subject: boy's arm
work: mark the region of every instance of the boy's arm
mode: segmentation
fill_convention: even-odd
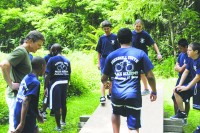
[[[178,85],[179,86],[183,85],[183,84],[189,73],[189,70],[187,69],[185,69],[181,77],[180,81]]]
[[[147,78],[149,84],[152,90],[151,94],[150,95],[150,99],[151,101],[155,101],[157,98],[156,82],[153,72],[151,70],[146,73],[145,74]]]
[[[47,73],[45,73],[45,78],[44,89],[47,89],[48,88],[50,79],[50,75]]]
[[[184,64],[181,68],[178,63],[176,63],[175,70],[175,71],[179,72],[183,72],[185,69],[187,65],[188,64]]]
[[[14,133],[17,132],[15,133],[19,132],[23,132],[22,131],[24,127],[27,113],[29,107],[30,99],[31,101],[31,96],[26,96],[24,99],[23,103],[22,104],[21,116],[19,125],[17,127]]]
[[[161,55],[158,47],[156,43],[154,43],[153,45],[155,52],[156,50],[157,55],[157,59],[160,60],[162,59],[162,55]]]
[[[97,66],[100,71],[100,59],[101,55],[98,51],[98,66]]]
[[[200,81],[200,74],[196,74],[196,75],[192,81],[186,86],[179,86],[177,87],[177,91],[181,92],[184,91],[188,90],[193,87],[196,83]]]

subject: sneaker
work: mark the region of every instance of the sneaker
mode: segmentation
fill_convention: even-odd
[[[55,130],[59,132],[62,132],[62,128],[60,127],[56,127]]]
[[[149,89],[144,89],[144,91],[140,94],[143,96],[150,94],[150,93]]]
[[[200,133],[200,126],[197,126],[196,130],[192,133]]]
[[[179,110],[178,110],[177,114],[169,118],[174,119],[187,119],[187,117],[186,113]]]
[[[60,123],[62,127],[67,125],[66,124],[66,123],[61,121],[60,122]]]
[[[103,97],[100,97],[100,103],[105,103],[106,101],[106,100],[105,96],[101,96]]]
[[[111,94],[109,94],[108,96],[107,94],[107,99],[111,99]]]

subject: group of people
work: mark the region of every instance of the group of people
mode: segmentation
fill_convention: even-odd
[[[17,47],[14,51],[9,54],[7,58],[0,63],[3,76],[7,84],[6,95],[6,99],[9,109],[9,133],[34,133],[39,132],[36,122],[36,118],[40,122],[44,122],[43,116],[38,109],[38,105],[40,90],[40,82],[38,79],[39,76],[44,76],[44,86],[45,98],[48,102],[43,105],[43,112],[45,112],[48,103],[49,107],[55,114],[56,126],[56,131],[62,131],[61,126],[66,126],[66,116],[67,112],[66,99],[67,89],[70,78],[71,70],[70,61],[61,54],[62,48],[60,44],[56,43],[50,47],[50,54],[44,58],[37,56],[31,59],[29,55],[30,52],[35,52],[42,47],[45,41],[44,37],[39,31],[30,31],[24,39],[21,45]],[[96,49],[98,53],[98,67],[101,71],[101,92],[100,103],[106,103],[105,89],[109,87],[109,91],[107,98],[111,100],[113,110],[111,119],[114,133],[119,133],[120,127],[120,116],[124,116],[127,117],[127,125],[129,132],[139,133],[139,128],[141,128],[141,123],[140,119],[142,103],[142,95],[150,94],[150,101],[156,101],[157,97],[156,80],[152,71],[154,67],[148,56],[148,46],[152,46],[155,50],[157,54],[157,59],[162,59],[162,55],[161,55],[157,45],[152,38],[146,31],[142,30],[143,24],[141,20],[137,19],[134,25],[135,29],[132,31],[128,28],[120,28],[117,34],[111,33],[112,24],[106,20],[102,22],[102,27],[105,32],[99,39]],[[193,108],[200,110],[200,101],[197,94],[200,93],[199,87],[200,85],[200,43],[191,43],[188,45],[187,39],[182,39],[177,43],[181,52],[177,60],[175,67],[175,71],[179,72],[179,76],[172,97],[174,104],[175,115],[170,118],[175,119],[186,119],[189,113],[190,107],[190,97],[193,97]],[[144,85],[144,91],[141,93],[141,87],[140,80],[142,80]],[[194,133],[199,133],[200,131],[199,125]],[[152,90],[150,93],[148,85]],[[183,102],[185,102],[185,107],[183,106]]]
[[[100,37],[97,45],[96,50],[98,53],[98,67],[101,71],[101,82],[102,80],[101,88],[101,92],[100,103],[106,103],[105,88],[110,88],[107,98],[111,100],[113,110],[112,117],[113,133],[119,133],[120,125],[120,116],[127,116],[127,125],[130,132],[134,132],[138,133],[141,126],[140,123],[141,96],[149,94],[150,93],[150,101],[155,101],[157,97],[156,84],[155,78],[152,71],[153,67],[151,62],[148,57],[148,47],[152,45],[155,51],[156,51],[158,60],[162,59],[162,55],[161,55],[157,45],[152,38],[146,31],[142,30],[143,26],[143,22],[139,19],[137,19],[134,25],[135,29],[131,32],[129,28],[123,28],[118,31],[117,35],[111,33],[112,24],[106,20],[102,22],[102,27],[105,32],[105,34]],[[172,119],[182,119],[185,121],[189,113],[190,107],[190,97],[193,97],[193,108],[200,110],[200,103],[199,96],[200,90],[198,89],[200,85],[200,43],[190,43],[189,45],[186,39],[180,39],[178,46],[181,52],[178,57],[177,62],[175,66],[175,71],[179,72],[179,77],[177,81],[175,89],[173,90],[173,94],[172,98],[174,102],[174,107],[175,115],[170,118]],[[141,92],[140,78],[142,81],[144,86],[144,90],[145,91]],[[200,133],[200,126],[198,126],[194,133]],[[148,83],[152,89],[151,93],[148,88]],[[183,102],[185,102],[185,107],[183,106]]]
[[[65,57],[61,54],[62,48],[60,44],[56,43],[51,46],[50,51],[50,57],[47,62],[43,57],[36,56],[32,58],[29,54],[31,52],[35,53],[39,49],[41,48],[45,41],[44,37],[39,31],[33,30],[35,31],[30,31],[21,43],[21,45],[16,48],[9,54],[7,58],[0,63],[1,70],[4,78],[7,84],[6,93],[6,101],[8,105],[9,111],[9,128],[8,133],[38,133],[39,131],[38,127],[36,123],[36,119],[43,124],[44,121],[43,116],[39,110],[38,106],[40,91],[40,82],[38,79],[39,76],[44,76],[44,82],[45,94],[48,98],[49,104],[49,108],[53,110],[55,114],[56,126],[55,130],[60,131],[62,130],[61,126],[65,126],[66,125],[65,121],[67,112],[66,100],[67,90],[68,83],[70,79],[71,70],[70,61]]]
[[[106,57],[112,52],[121,47],[118,41],[117,35],[112,33],[111,31],[112,29],[112,24],[108,21],[106,20],[101,23],[101,24],[103,31],[104,29],[105,34],[100,37],[97,45],[96,50],[98,53],[98,68],[101,72],[102,75],[103,71],[105,64]],[[143,23],[141,19],[137,19],[134,24],[134,29],[132,32],[132,37],[131,46],[142,50],[148,55],[148,47],[153,47],[157,54],[157,59],[160,60],[162,59],[162,56],[157,45],[150,35],[144,30],[143,29],[144,24]],[[106,102],[105,91],[106,88],[109,89],[109,94],[108,92],[107,98],[109,99],[111,98],[111,94],[112,82],[108,82],[111,83],[107,86],[104,86],[102,83],[100,87],[101,88],[101,92],[100,103],[104,103]],[[141,79],[143,83],[144,89],[141,93],[142,96],[146,95],[150,93],[147,79],[143,71],[143,69],[140,74]],[[109,80],[112,81],[112,76],[111,77],[110,75]]]
[[[148,46],[153,46],[157,54],[157,59],[162,59],[160,52],[157,45],[152,38],[146,31],[142,30],[143,24],[139,18],[134,25],[135,29],[136,30],[132,31],[128,28],[123,28],[118,31],[117,35],[111,33],[112,24],[106,20],[101,23],[102,28],[106,33],[100,37],[97,45],[96,50],[98,53],[98,67],[101,71],[101,79],[102,83],[100,87],[101,87],[101,92],[100,103],[106,103],[105,88],[109,88],[109,93],[106,97],[111,100],[113,110],[111,119],[114,133],[119,133],[120,127],[120,116],[124,116],[127,117],[127,126],[130,132],[139,133],[139,129],[141,126],[140,118],[142,103],[142,95],[146,95],[150,93],[150,101],[155,101],[157,98],[156,81],[152,70],[154,67],[150,60],[148,56]],[[142,79],[144,86],[144,91],[141,93],[140,79]],[[152,90],[151,92],[150,92],[148,86],[148,82]]]
[[[176,87],[173,89],[173,93],[172,98],[174,105],[174,111],[175,115],[170,117],[172,119],[183,119],[184,124],[187,124],[187,118],[189,114],[190,108],[190,98],[193,97],[193,108],[199,110],[200,110],[200,99],[199,101],[200,91],[199,89],[200,85],[200,44],[198,43],[193,42],[189,44],[187,40],[183,38],[178,41],[178,45],[180,52],[179,57],[178,55],[177,61],[174,68],[178,73],[178,78],[176,83]],[[197,126],[196,131],[195,129],[194,133],[200,133],[200,126]]]

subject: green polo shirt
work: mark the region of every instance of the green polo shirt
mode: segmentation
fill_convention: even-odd
[[[9,54],[7,59],[11,65],[11,69],[10,74],[11,80],[15,83],[20,83],[24,77],[26,75],[32,71],[31,62],[28,51],[22,46],[18,46],[14,51]],[[7,87],[6,91],[6,95],[9,97],[15,97],[15,95],[11,88],[9,87]]]

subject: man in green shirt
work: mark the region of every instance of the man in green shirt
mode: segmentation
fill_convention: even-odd
[[[34,31],[30,31],[25,38],[24,43],[16,48],[15,50],[8,55],[7,59],[3,60],[0,64],[0,68],[1,67],[4,79],[8,85],[6,89],[6,101],[8,105],[9,111],[9,129],[8,133],[9,133],[15,130],[14,127],[13,114],[14,116],[14,109],[16,101],[16,96],[20,83],[24,77],[26,75],[31,72],[31,61],[29,56],[29,52],[34,52],[34,53],[39,49],[40,49],[43,44],[45,40],[43,35],[39,32],[35,30]]]

